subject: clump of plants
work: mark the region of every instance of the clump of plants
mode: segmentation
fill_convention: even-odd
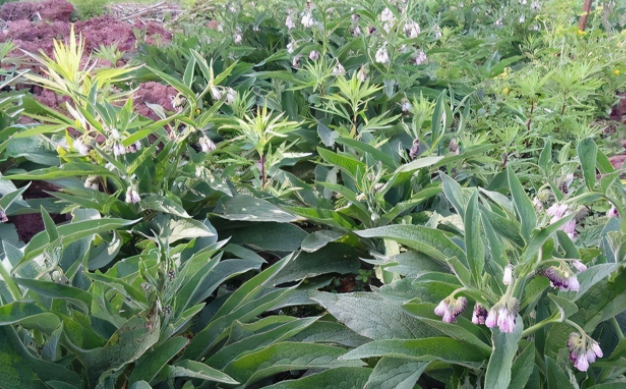
[[[190,2],[185,14],[167,26],[174,34],[170,46],[141,46],[128,63],[118,63],[124,54],[105,45],[91,56],[78,33],[54,42],[54,53],[24,53],[26,62],[40,70],[27,72],[17,64],[4,76],[0,101],[0,315],[2,388],[352,388],[615,388],[626,385],[623,366],[626,299],[626,198],[623,159],[624,123],[615,120],[626,88],[624,36],[619,4],[594,8],[582,29],[576,24],[581,5],[563,1],[478,2],[369,1],[271,1],[265,2]],[[39,219],[41,231],[25,242],[17,237],[27,214]],[[29,88],[42,88],[61,103],[54,109],[34,99]]]

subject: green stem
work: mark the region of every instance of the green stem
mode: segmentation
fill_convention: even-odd
[[[568,319],[563,322],[577,329],[581,334],[581,335],[585,335],[586,333],[583,328],[579,326],[579,325]]]
[[[552,321],[548,320],[544,320],[530,327],[523,330],[522,334],[522,338],[527,337],[531,335],[540,329],[547,325],[552,323]]]
[[[612,317],[610,320],[611,325],[612,325],[617,336],[619,340],[622,340],[624,337],[624,335],[619,325],[619,324],[615,318],[616,317]]]
[[[21,300],[22,296],[19,288],[12,278],[9,273],[4,266],[0,260],[0,275],[3,279],[6,284],[9,291],[14,301],[18,301]]]

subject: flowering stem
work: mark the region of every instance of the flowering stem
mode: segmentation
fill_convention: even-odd
[[[579,325],[568,319],[567,319],[563,322],[577,329],[581,334],[585,335],[586,333]]]
[[[522,334],[522,338],[532,335],[534,333],[545,326],[552,323],[552,321],[550,320],[544,320],[530,327],[523,330]]]

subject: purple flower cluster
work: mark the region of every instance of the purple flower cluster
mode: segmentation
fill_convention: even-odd
[[[562,204],[554,203],[551,207],[547,209],[546,214],[552,217],[549,224],[554,224],[562,218],[572,213],[566,204]],[[560,230],[564,231],[572,240],[576,239],[577,235],[576,228],[576,219],[571,219],[562,226],[561,225]]]
[[[550,280],[550,285],[554,288],[558,288],[564,291],[579,291],[580,285],[576,275],[575,274],[571,274],[567,271],[563,271],[555,267],[551,267],[547,269],[542,273]],[[581,265],[585,265],[581,263]]]
[[[496,308],[495,307],[490,310],[487,317],[485,321],[485,325],[489,328],[493,328],[497,325],[501,332],[507,333],[511,333],[515,330],[517,313],[515,310],[511,310],[505,306],[504,307]]]
[[[464,296],[457,299],[455,299],[452,297],[448,297],[440,302],[434,311],[435,315],[442,317],[442,321],[448,323],[455,322],[457,317],[463,313],[467,306],[467,300]]]
[[[4,210],[0,210],[0,223],[4,223],[8,222],[8,218]]]
[[[481,304],[476,303],[474,309],[472,318],[472,322],[477,325],[481,324],[485,324],[488,314],[488,310],[480,305]]]
[[[580,371],[587,371],[590,364],[595,362],[596,358],[602,358],[603,354],[602,350],[597,342],[592,339],[584,339],[577,331],[570,334],[567,344],[570,354],[570,360],[576,369]]]

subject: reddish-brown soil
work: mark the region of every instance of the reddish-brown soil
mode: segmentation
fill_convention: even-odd
[[[161,105],[166,111],[173,111],[174,109],[171,104],[170,96],[174,96],[177,94],[177,90],[173,87],[164,85],[156,82],[148,82],[140,85],[139,90],[135,93],[134,102],[135,111],[139,114],[154,120],[159,120],[159,118],[145,103]]]
[[[41,214],[37,213],[31,214],[17,215],[9,218],[10,222],[15,225],[19,239],[24,242],[29,242],[32,237],[45,229],[44,226]],[[34,181],[23,195],[23,199],[32,199],[50,197],[45,191],[55,191],[59,189],[55,186],[44,181]],[[60,215],[55,214],[50,215],[56,224],[66,222],[68,219],[69,215]]]
[[[64,0],[50,0],[39,2],[13,2],[4,4],[0,10],[0,18],[6,21],[31,20],[39,16],[45,21],[62,21],[69,22],[72,14],[74,12],[74,8],[71,4]]]

